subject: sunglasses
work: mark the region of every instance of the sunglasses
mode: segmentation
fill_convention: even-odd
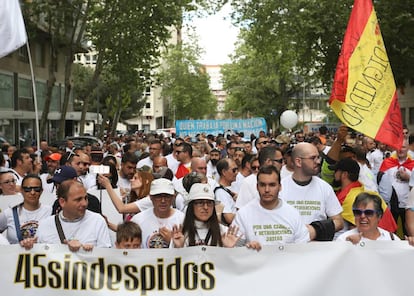
[[[251,166],[251,169],[254,170],[258,170],[259,168],[259,166]]]
[[[213,207],[215,203],[213,200],[198,200],[194,201],[194,206],[198,207],[202,207],[206,206],[209,207]]]
[[[363,214],[367,217],[373,217],[377,212],[376,210],[370,209],[360,210],[362,209],[354,209],[352,210],[355,217],[363,216],[361,215]]]
[[[238,168],[233,168],[231,169],[233,173],[236,173],[238,170]]]
[[[22,187],[25,192],[31,192],[33,190],[36,192],[40,192],[42,191],[42,187],[38,186],[34,187],[24,187],[26,186]]]
[[[283,163],[283,158],[279,159],[272,159],[273,162],[277,162],[281,164]]]

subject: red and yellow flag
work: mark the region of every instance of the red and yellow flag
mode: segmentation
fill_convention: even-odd
[[[355,0],[344,39],[336,70],[331,96],[329,102],[332,109],[344,124],[362,133],[390,146],[397,148],[402,146],[403,138],[401,112],[398,101],[396,87],[391,68],[381,34],[376,14],[371,0]]]

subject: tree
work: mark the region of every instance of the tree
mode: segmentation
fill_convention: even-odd
[[[217,102],[209,88],[209,77],[202,65],[198,61],[201,52],[196,42],[192,38],[191,44],[181,43],[169,47],[164,57],[165,62],[159,75],[158,80],[162,88],[162,92],[161,96],[169,102],[170,118],[175,117],[174,119],[197,119],[205,117],[213,117],[217,106]]]
[[[287,107],[288,103],[288,99],[294,95],[296,86],[288,81],[289,71],[282,69],[284,65],[282,61],[286,58],[281,54],[264,53],[257,50],[246,43],[241,43],[237,49],[235,54],[232,58],[233,64],[224,65],[222,70],[223,76],[223,84],[229,96],[226,102],[226,111],[238,111],[238,114],[258,116],[263,117],[269,122],[274,121],[275,117],[275,113],[281,114]],[[242,34],[250,34],[248,31]]]

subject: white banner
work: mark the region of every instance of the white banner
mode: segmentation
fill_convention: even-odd
[[[0,246],[0,262],[2,269],[0,277],[0,285],[3,295],[60,295],[182,295],[298,295],[338,296],[363,295],[411,295],[412,265],[414,258],[414,249],[405,241],[391,242],[375,242],[354,246],[347,242],[314,243],[276,247],[266,247],[259,252],[243,248],[230,249],[210,247],[196,247],[180,249],[136,250],[97,249],[92,252],[71,253],[63,245],[37,245],[32,251],[25,251],[18,246]]]

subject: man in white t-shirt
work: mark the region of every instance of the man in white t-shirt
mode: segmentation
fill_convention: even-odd
[[[71,251],[76,252],[82,248],[87,251],[91,250],[95,247],[108,248],[112,246],[107,224],[104,218],[99,214],[87,210],[88,203],[88,199],[86,191],[83,185],[79,182],[75,180],[67,180],[62,182],[57,190],[57,194],[60,206],[63,209],[57,214],[44,219],[39,222],[39,226],[37,231],[38,243],[46,243],[53,244],[66,243]]]
[[[300,216],[299,212],[293,207],[278,197],[281,188],[280,181],[280,172],[273,166],[264,166],[260,168],[257,177],[257,189],[261,199],[254,199],[238,211],[232,225],[239,227],[239,230],[246,240],[247,246],[256,249],[260,249],[262,245],[272,245],[284,243],[304,243],[310,240],[308,231]]]
[[[172,230],[173,226],[182,224],[184,219],[184,213],[173,208],[172,207],[175,191],[172,183],[169,179],[159,178],[161,179],[156,179],[151,183],[150,194],[150,198],[153,204],[153,207],[139,213],[133,217],[131,221],[135,222],[141,227],[142,233],[142,248],[169,248],[171,240]]]
[[[344,222],[341,215],[342,208],[331,186],[316,175],[320,172],[321,157],[316,147],[309,143],[299,143],[292,149],[292,160],[294,164],[294,171],[292,175],[286,177],[281,181],[282,187],[280,194],[280,198],[296,208],[301,215],[303,223],[308,225],[311,240],[317,240],[328,241],[333,239],[335,232],[343,228]]]
[[[236,201],[236,208],[240,209],[250,201],[254,199],[259,199],[259,194],[256,188],[257,182],[256,176],[252,174],[244,179],[241,183],[238,197]],[[280,171],[282,167],[284,159],[282,151],[278,148],[271,146],[261,148],[258,157],[260,166],[272,165],[276,167]]]

